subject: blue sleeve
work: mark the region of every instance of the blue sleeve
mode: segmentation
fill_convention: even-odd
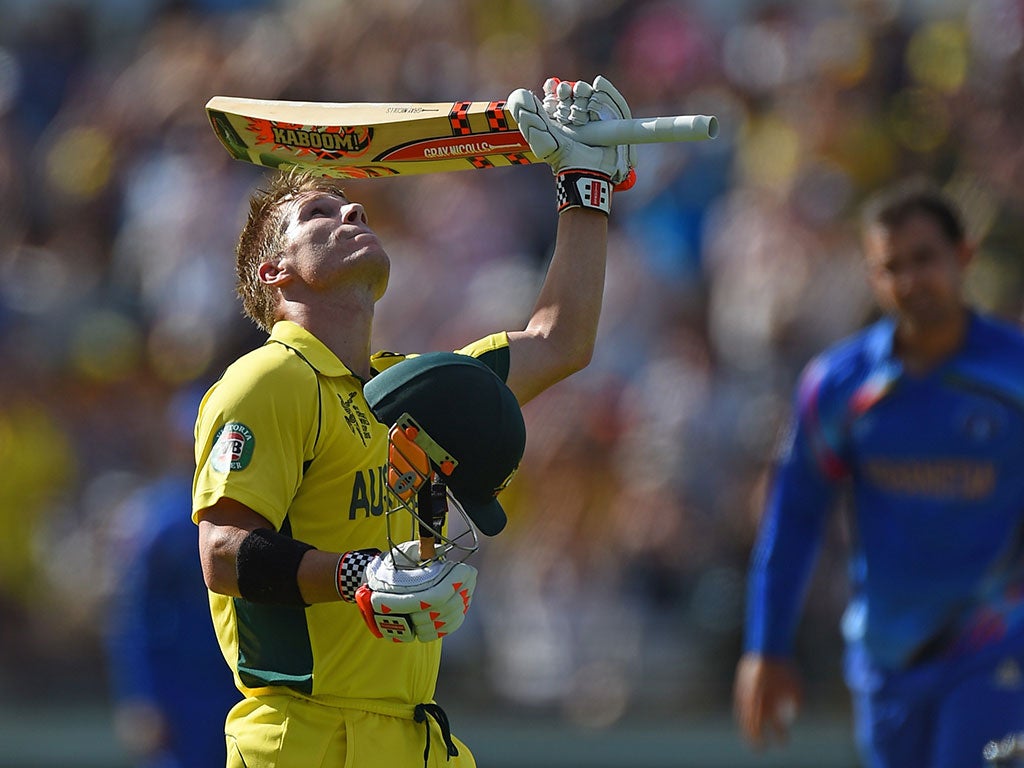
[[[790,657],[802,606],[839,483],[848,474],[843,455],[844,410],[841,400],[827,398],[824,371],[821,363],[813,363],[802,376],[790,429],[774,474],[752,557],[748,576],[745,650],[778,657]]]

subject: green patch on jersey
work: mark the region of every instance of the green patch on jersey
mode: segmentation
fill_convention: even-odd
[[[255,444],[255,437],[252,431],[245,425],[239,422],[229,422],[221,427],[215,435],[213,448],[210,455],[211,466],[214,471],[224,473],[245,469],[251,462]]]

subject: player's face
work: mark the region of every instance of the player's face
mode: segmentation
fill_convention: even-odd
[[[282,254],[297,277],[313,288],[331,288],[339,285],[352,287],[367,286],[378,300],[387,286],[390,268],[389,258],[376,235],[369,227],[364,207],[339,195],[312,190],[285,203],[284,233],[285,245]]]
[[[966,244],[953,242],[945,235],[937,221],[924,212],[910,217],[898,226],[891,229],[875,224],[865,233],[864,244],[870,282],[877,299],[883,308],[902,319],[925,327],[941,323],[958,314],[962,307],[962,286],[964,271],[970,259],[970,250]]]

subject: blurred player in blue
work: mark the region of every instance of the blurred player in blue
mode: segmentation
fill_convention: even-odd
[[[805,368],[797,392],[793,422],[773,479],[749,573],[745,650],[736,670],[734,709],[743,734],[758,749],[772,736],[784,739],[801,703],[801,685],[793,661],[793,641],[807,587],[831,510],[841,492],[850,498],[850,600],[841,623],[846,646],[845,676],[852,694],[856,742],[865,765],[875,768],[965,768],[981,765],[984,744],[1024,727],[1024,352],[1024,339],[1018,329],[972,310],[963,297],[964,276],[973,254],[957,207],[936,188],[914,181],[880,193],[865,207],[863,238],[869,281],[885,317],[821,354]]]
[[[227,712],[240,698],[219,649],[209,617],[209,600],[197,551],[195,526],[190,520],[192,471],[191,430],[201,393],[184,392],[168,411],[169,425],[163,432],[166,472],[131,495],[116,511],[118,537],[113,554],[117,576],[108,629],[108,654],[111,691],[114,698],[116,733],[137,768],[222,768],[226,758],[224,721]]]

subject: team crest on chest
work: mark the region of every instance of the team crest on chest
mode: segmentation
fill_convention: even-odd
[[[999,407],[986,403],[979,404],[975,403],[956,416],[956,430],[969,441],[976,444],[986,444],[999,437],[1003,433],[1006,420]]]
[[[370,417],[355,403],[356,393],[352,391],[346,398],[338,393],[338,398],[345,415],[343,420],[352,433],[361,440],[363,446],[367,446],[367,442],[371,437]]]
[[[253,432],[244,424],[237,422],[230,422],[221,427],[216,434],[210,457],[211,467],[215,472],[226,473],[245,469],[251,461],[253,455],[255,440]]]

